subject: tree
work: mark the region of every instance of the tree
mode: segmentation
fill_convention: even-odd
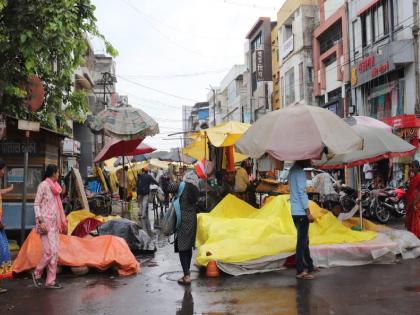
[[[101,38],[104,42],[108,54],[116,56],[117,52],[98,30],[96,25],[95,6],[91,4],[91,0],[0,0],[0,110],[19,118],[29,118],[40,121],[42,125],[54,129],[58,129],[66,119],[79,120],[88,110],[86,95],[79,91],[75,92],[72,88],[72,78],[74,74],[74,70],[84,62],[83,58],[87,49],[87,36],[91,35]],[[26,94],[22,86],[31,74],[35,74],[42,80],[45,90],[45,101],[40,111],[36,113],[29,113],[22,104]]]

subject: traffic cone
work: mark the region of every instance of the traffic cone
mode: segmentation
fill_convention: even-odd
[[[209,260],[206,271],[206,276],[210,278],[216,278],[220,276],[220,272],[215,261],[211,260],[210,262]]]

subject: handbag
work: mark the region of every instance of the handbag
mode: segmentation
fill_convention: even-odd
[[[181,195],[184,189],[186,183],[182,183],[179,188],[178,191],[177,195],[173,198],[171,205],[165,215],[161,226],[161,231],[165,236],[169,236],[175,233],[180,224],[181,218],[180,206],[179,201]]]

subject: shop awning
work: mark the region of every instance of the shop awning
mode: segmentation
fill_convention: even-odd
[[[376,90],[370,93],[369,97],[368,95],[368,100],[384,95],[389,93],[395,88],[396,84],[397,83],[393,83],[386,85],[386,86]]]

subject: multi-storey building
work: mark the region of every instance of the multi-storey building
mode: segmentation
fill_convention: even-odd
[[[252,122],[262,115],[271,110],[271,98],[273,85],[272,82],[272,68],[271,33],[277,22],[271,22],[270,18],[261,16],[250,30],[246,36],[247,41],[245,45],[245,57],[247,70],[244,76],[244,83],[247,87],[248,91],[248,104],[242,108],[242,117],[244,122]]]
[[[316,0],[287,0],[279,10],[277,19],[279,50],[279,67],[281,91],[281,106],[284,107],[299,101],[309,105],[313,104],[313,74],[312,51],[312,33],[315,27],[318,23],[318,8]]]
[[[419,7],[417,2],[408,1],[386,0],[365,1],[359,0],[348,1],[349,20],[351,73],[351,81],[353,100],[353,104],[357,113],[382,120],[393,126],[402,138],[418,146],[420,119],[415,116],[420,114],[419,103],[420,99],[419,48],[418,36],[419,30]],[[419,150],[416,157],[419,158]]]
[[[345,0],[319,0],[319,14],[320,22],[313,34],[313,51],[314,73],[314,95],[316,99],[316,103],[320,106],[328,109],[343,117],[348,114],[348,105],[351,99],[350,86],[349,44],[347,10],[347,4]]]

